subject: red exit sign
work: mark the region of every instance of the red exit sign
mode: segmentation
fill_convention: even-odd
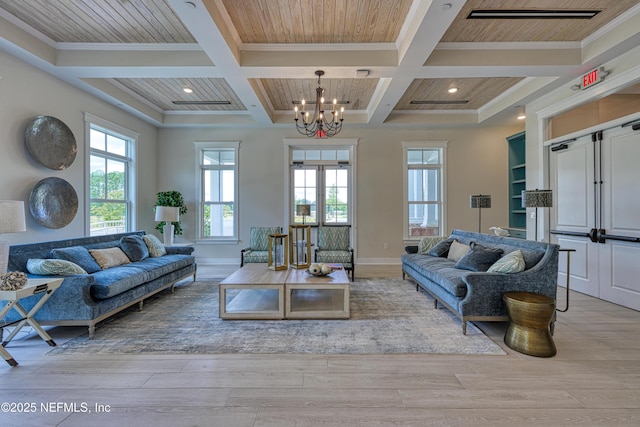
[[[601,67],[596,69],[595,69],[586,74],[582,78],[582,89],[585,89],[598,83],[601,82],[608,73],[603,70],[605,69]]]

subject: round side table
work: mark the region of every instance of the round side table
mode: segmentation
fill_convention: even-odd
[[[504,340],[505,344],[511,349],[528,355],[540,357],[553,357],[556,353],[556,348],[550,332],[550,323],[555,313],[555,300],[547,296],[528,292],[507,292],[502,295],[510,321]]]

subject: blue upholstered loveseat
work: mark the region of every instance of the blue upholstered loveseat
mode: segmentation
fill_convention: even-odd
[[[447,241],[455,240],[466,245],[476,244],[486,248],[502,250],[500,257],[520,249],[524,260],[524,271],[513,273],[507,273],[480,271],[471,271],[456,267],[456,262],[449,259],[446,253],[436,256],[417,253],[417,247],[408,246],[405,254],[401,255],[403,278],[408,277],[432,296],[436,307],[439,302],[444,305],[462,320],[462,331],[466,334],[466,321],[501,321],[508,320],[502,297],[503,293],[511,291],[526,291],[556,298],[559,245],[513,238],[496,236],[459,230],[453,230]]]
[[[191,255],[193,247],[166,247],[166,255],[155,257],[148,257],[138,261],[112,267],[89,274],[66,275],[61,286],[35,315],[35,319],[42,325],[54,325],[71,326],[86,325],[89,329],[89,336],[93,337],[97,323],[132,305],[137,304],[142,308],[143,300],[164,289],[174,286],[177,282],[190,276],[195,280],[196,270],[195,258]],[[121,239],[126,236],[144,236],[145,231],[62,240],[10,246],[8,271],[22,271],[27,273],[27,260],[32,259],[42,259],[51,258],[52,249],[83,247],[90,249],[101,249],[119,247]],[[35,296],[20,300],[21,305],[29,311],[40,297]],[[17,320],[17,312],[7,314],[6,322]],[[28,277],[43,277],[34,275],[28,273]]]

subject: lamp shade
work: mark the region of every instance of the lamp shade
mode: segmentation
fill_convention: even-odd
[[[308,216],[312,213],[311,212],[310,208],[312,207],[308,204],[298,204],[300,205],[296,205],[296,215],[301,216]]]
[[[160,221],[171,222],[175,222],[179,220],[179,207],[160,206],[156,206],[155,217],[155,221],[160,222]]]
[[[521,192],[522,198],[522,207],[526,208],[551,207],[553,206],[552,200],[553,202],[552,190],[524,190]]]
[[[7,233],[24,232],[26,231],[25,212],[24,201],[20,201],[0,200],[0,233]]]
[[[470,208],[491,208],[491,195],[483,195],[479,194],[481,195],[471,195],[470,198]]]

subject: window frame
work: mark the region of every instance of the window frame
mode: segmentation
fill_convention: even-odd
[[[448,141],[402,141],[403,155],[403,238],[405,242],[412,242],[419,241],[422,236],[411,236],[409,232],[409,208],[410,204],[409,197],[409,181],[408,176],[410,170],[438,170],[439,182],[438,201],[435,203],[439,205],[439,231],[438,235],[444,235],[447,229],[446,218],[447,207],[446,188],[446,156]],[[440,163],[434,164],[409,165],[408,158],[408,154],[410,150],[433,150],[436,149],[440,151]]]
[[[196,205],[197,209],[196,218],[197,227],[196,234],[196,243],[215,244],[235,244],[239,243],[239,167],[240,141],[219,142],[194,142],[195,150],[195,158],[196,170],[195,174],[196,190]],[[234,183],[233,236],[204,236],[204,206],[211,203],[204,200],[204,176],[206,170],[232,170],[234,173]],[[203,153],[207,151],[217,151],[220,150],[234,150],[235,161],[234,165],[203,165]]]
[[[125,164],[125,198],[117,203],[125,202],[127,214],[125,221],[125,233],[137,229],[137,216],[136,212],[137,200],[137,175],[136,170],[137,144],[140,134],[85,112],[83,116],[85,127],[85,139],[86,143],[85,158],[85,227],[85,236],[91,236],[91,203],[97,201],[108,203],[116,201],[109,199],[92,199],[91,194],[90,180],[91,172],[91,156],[122,162]],[[91,129],[125,140],[126,146],[126,152],[124,156],[91,147]]]
[[[288,168],[285,183],[285,223],[293,224],[295,217],[295,194],[293,174],[297,168],[316,170],[316,213],[318,217],[315,222],[304,222],[312,227],[325,226],[351,226],[352,230],[355,229],[356,211],[356,182],[355,178],[356,162],[356,156],[358,140],[354,138],[334,138],[330,140],[284,139],[285,151],[285,163]],[[327,222],[325,216],[326,210],[324,205],[325,177],[325,171],[329,169],[348,168],[348,222]],[[292,153],[296,150],[349,150],[349,162],[342,160],[312,160],[306,161],[293,160]]]

